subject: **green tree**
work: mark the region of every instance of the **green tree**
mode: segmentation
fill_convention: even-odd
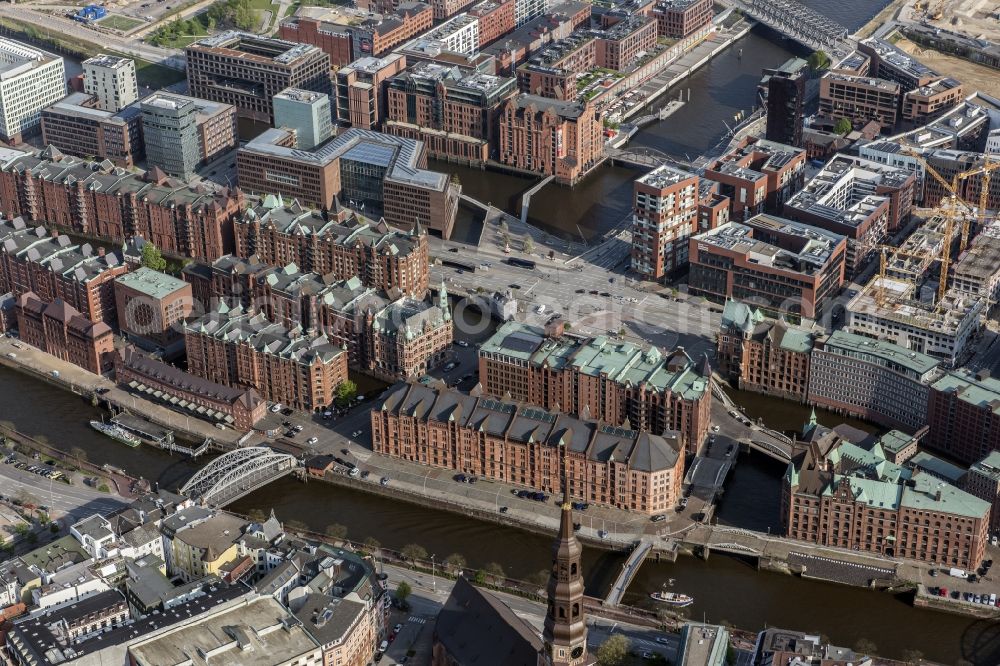
[[[485,570],[479,569],[481,570],[477,570],[473,578],[474,584],[482,586],[486,584],[487,580],[487,574]]]
[[[877,652],[877,647],[875,643],[869,639],[865,638],[859,638],[854,645],[854,651],[863,655],[871,656]]]
[[[808,63],[811,70],[815,72],[827,69],[830,66],[831,62],[829,55],[823,50],[818,50],[809,55]]]
[[[336,523],[334,523],[327,526],[325,530],[326,536],[336,540],[342,540],[346,538],[348,531],[346,526]]]
[[[381,545],[379,541],[373,537],[369,536],[364,540],[363,544],[367,549],[372,550],[377,550],[381,548]]]
[[[495,584],[503,581],[506,576],[502,566],[496,562],[490,562],[485,566],[485,570],[488,575],[493,578]]]
[[[457,571],[465,568],[467,564],[466,558],[459,553],[452,553],[445,558],[443,562],[447,569]]]
[[[850,120],[846,118],[839,118],[836,122],[833,128],[833,133],[843,136],[850,132],[854,128]]]
[[[251,521],[257,523],[262,523],[267,520],[268,516],[266,512],[262,509],[258,508],[253,508],[248,511],[247,518]]]
[[[108,485],[105,483],[101,483],[98,487],[98,491],[101,492],[106,493],[110,493],[110,489]]]
[[[523,242],[523,251],[528,254],[534,253],[535,245],[533,239],[530,235],[525,235]]]
[[[337,385],[335,397],[337,403],[343,406],[348,404],[356,398],[357,394],[357,384],[351,380],[346,380]]]
[[[401,581],[398,585],[396,591],[396,598],[401,602],[405,602],[410,595],[412,591],[411,585],[405,581]]]
[[[428,557],[428,553],[426,549],[420,545],[411,543],[404,546],[401,551],[403,558],[411,561],[424,560]]]
[[[70,450],[70,455],[78,462],[87,462],[88,458],[85,450],[78,446],[73,446]]]
[[[26,536],[30,531],[30,526],[26,523],[17,523],[14,528],[15,534],[22,538]]]
[[[623,665],[628,657],[630,644],[629,639],[625,636],[621,634],[614,634],[601,644],[596,653],[597,663],[600,666],[619,666]]]
[[[916,666],[924,659],[924,655],[920,650],[914,649],[907,649],[902,652],[902,660],[908,664]]]
[[[166,268],[166,261],[162,256],[161,251],[153,244],[146,241],[141,251],[141,257],[140,262],[141,266],[154,270],[161,271]]]

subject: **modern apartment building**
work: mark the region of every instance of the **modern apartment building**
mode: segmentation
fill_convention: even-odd
[[[923,152],[923,157],[928,165],[940,174],[950,184],[958,173],[973,172],[967,177],[959,180],[958,197],[966,201],[979,202],[982,190],[987,184],[981,169],[987,161],[987,156],[979,151],[934,149]],[[952,194],[936,178],[924,176],[922,205],[926,207],[935,207]],[[989,179],[985,207],[989,210],[1000,210],[1000,178]]]
[[[0,139],[13,143],[18,143],[38,130],[40,124],[41,111],[66,95],[66,82],[62,58],[23,43],[0,37]]]
[[[680,499],[684,465],[684,450],[678,433],[668,431],[659,435],[550,411],[518,401],[466,395],[454,389],[427,387],[417,383],[395,385],[371,414],[373,451],[382,454],[433,467],[450,469],[554,494],[562,491],[561,470],[565,468],[569,496],[587,502],[648,514],[659,514],[671,510]]]
[[[471,164],[481,164],[497,156],[499,139],[497,126],[502,105],[516,94],[515,80],[430,62],[419,62],[387,82],[387,114],[384,128],[386,133],[422,141],[430,157]]]
[[[395,52],[382,57],[365,56],[338,70],[336,74],[336,119],[343,125],[360,129],[379,130],[387,116],[387,100],[386,83],[394,76],[406,70],[406,57]]]
[[[1000,451],[991,451],[985,457],[971,465],[963,480],[962,490],[989,503],[991,507],[990,518],[990,532],[1000,531]]]
[[[657,0],[652,9],[652,15],[657,21],[659,36],[676,39],[682,39],[687,37],[711,23],[713,17],[714,9],[712,0]]]
[[[981,231],[972,241],[967,249],[952,266],[952,278],[949,283],[952,289],[961,293],[983,296],[994,301],[1000,299],[1000,225],[995,224]]]
[[[322,93],[291,88],[283,91],[273,98],[275,127],[294,129],[296,138],[296,147],[305,150],[311,150],[324,142],[332,136],[333,130],[331,117],[333,113],[329,96]]]
[[[242,257],[257,257],[261,262],[275,266],[293,264],[302,269],[338,280],[347,280],[356,275],[366,286],[383,291],[397,290],[412,297],[423,298],[428,286],[429,251],[426,232],[418,225],[408,232],[395,230],[384,223],[352,215],[342,220],[325,215],[318,210],[304,208],[295,201],[285,204],[267,196],[262,200],[252,200],[245,213],[235,221],[236,255]]]
[[[805,113],[806,82],[809,77],[808,63],[800,58],[791,58],[780,67],[772,69],[764,69],[761,85],[767,91],[766,102],[767,114],[765,138],[768,140],[793,146],[803,146],[802,132]]]
[[[717,356],[720,372],[735,388],[802,402],[806,402],[810,377],[810,366],[815,337],[812,331],[792,325],[782,320],[767,319],[761,311],[739,301],[727,300],[723,311],[720,329],[717,338]]]
[[[951,371],[932,384],[927,412],[929,432],[925,440],[926,445],[942,451],[952,458],[968,464],[978,461],[994,451],[1000,451],[1000,418],[996,406],[1000,400],[1000,380],[990,376],[988,371],[973,372],[964,369]]]
[[[0,210],[8,219],[21,216],[28,220],[46,221],[82,234],[93,234],[119,243],[138,235],[167,253],[211,261],[227,253],[232,244],[232,219],[241,212],[243,197],[237,189],[213,191],[184,184],[179,186],[162,176],[151,172],[136,174],[63,154],[50,147],[38,155],[23,155],[0,166]]]
[[[885,40],[874,38],[869,38],[859,42],[858,51],[870,57],[870,75],[881,79],[898,83],[904,91],[912,90],[929,84],[940,77],[937,73],[906,52]]]
[[[314,8],[300,8],[298,15],[282,21],[279,28],[279,36],[286,40],[314,45],[329,54],[332,67],[336,70],[366,56],[382,57],[394,48],[431,29],[434,19],[433,7],[423,2],[401,2],[391,11],[374,14],[349,7],[335,6],[318,10],[316,15],[305,14]]]
[[[699,366],[680,348],[666,355],[655,347],[643,350],[629,343],[615,341],[603,336],[587,338],[564,334],[561,326],[545,329],[511,321],[503,324],[491,338],[482,344],[479,354],[479,381],[486,393],[536,405],[552,411],[556,408],[584,419],[593,418],[618,426],[628,423],[634,429],[655,432],[676,431],[686,452],[697,453],[708,431],[710,415],[710,370]]]
[[[902,99],[901,119],[916,125],[923,125],[937,118],[959,104],[964,100],[964,90],[961,82],[949,77],[943,77],[925,85],[905,92]]]
[[[318,47],[235,31],[227,31],[192,43],[185,49],[188,90],[191,95],[208,100],[234,105],[241,116],[270,123],[274,120],[272,98],[283,90],[292,87],[330,94],[330,56]]]
[[[108,372],[113,366],[114,339],[111,328],[103,322],[93,322],[67,303],[58,298],[50,302],[42,300],[34,292],[28,291],[18,295],[16,309],[19,336],[26,344],[36,347],[46,353],[96,374]]]
[[[557,183],[573,185],[604,160],[602,119],[594,105],[588,101],[565,101],[530,95],[519,95],[506,101],[501,108],[499,131],[499,161],[506,166],[529,172],[555,176]]]
[[[877,247],[886,240],[891,230],[900,230],[908,223],[913,204],[914,174],[859,158],[837,155],[826,164],[801,190],[786,201],[783,213],[785,217],[842,235],[848,239],[847,258],[847,272],[850,277],[856,274],[877,254]]]
[[[237,156],[238,181],[242,191],[262,195],[276,193],[296,199],[304,205],[328,209],[335,208],[338,202],[372,218],[384,217],[390,224],[407,229],[419,224],[447,239],[454,225],[460,190],[446,174],[426,170],[426,151],[422,142],[360,129],[352,128],[311,152],[292,148],[293,138],[289,131],[274,129],[266,131],[240,149]]]
[[[68,237],[40,226],[31,226],[21,217],[10,220],[0,220],[0,292],[17,296],[31,292],[44,302],[62,301],[93,322],[115,325],[117,319],[113,285],[115,278],[126,273],[129,269],[116,254],[106,253],[103,248],[93,249],[89,244],[75,245]]]
[[[136,270],[118,277],[114,283],[115,296],[119,331],[134,343],[151,351],[162,351],[165,356],[175,355],[181,351],[183,343],[183,323],[192,313],[194,308],[192,286],[181,279],[141,266]]]
[[[252,314],[238,307],[230,308],[221,304],[216,310],[195,321],[188,323],[185,328],[185,343],[189,373],[229,387],[253,387],[266,401],[280,403],[306,412],[330,405],[334,400],[337,386],[348,379],[348,353],[340,347],[330,344],[325,335],[305,332],[300,328],[287,329],[279,324],[270,323],[262,313]]]
[[[750,136],[740,141],[730,152],[707,165],[702,177],[720,184],[719,193],[729,198],[731,219],[735,221],[743,221],[755,215],[766,212],[778,214],[786,200],[802,186],[805,174],[806,150]]]
[[[988,539],[990,504],[928,474],[888,462],[879,447],[869,450],[838,437],[830,430],[820,436],[812,436],[793,457],[785,476],[782,492],[782,521],[786,537],[820,545],[873,553],[885,557],[902,558],[972,570],[982,562]]]
[[[903,91],[898,83],[875,78],[855,76],[833,72],[829,72],[820,79],[820,112],[835,119],[846,118],[856,127],[860,127],[871,121],[878,122],[882,128],[893,129],[896,125]]]
[[[481,48],[493,43],[502,37],[514,31],[516,27],[516,0],[482,0],[469,8],[467,12],[470,16],[477,18],[479,23],[479,40]]]
[[[97,98],[98,102],[97,106],[103,111],[118,112],[137,101],[139,97],[135,65],[132,59],[119,56],[101,54],[83,61],[84,92]]]
[[[550,4],[550,0],[515,0],[515,23],[517,27],[521,27],[530,21],[543,15],[548,11]]]
[[[112,161],[115,165],[130,168],[145,154],[142,136],[142,112],[135,104],[117,112],[103,111],[95,106],[97,99],[84,93],[73,93],[41,111],[42,140],[44,144],[74,155],[89,156]]]
[[[142,100],[140,107],[142,112],[143,134],[146,156],[149,167],[158,167],[168,174],[186,179],[191,179],[200,160],[196,122],[196,109],[191,101],[154,94]]]
[[[632,269],[649,279],[658,280],[688,265],[688,239],[699,232],[699,179],[697,175],[664,164],[634,181],[634,193],[631,260]]]
[[[979,330],[985,302],[980,295],[973,296],[949,289],[937,304],[921,300],[916,287],[911,281],[903,281],[887,277],[883,280],[877,275],[847,303],[846,309],[846,326],[848,331],[875,339],[891,341],[908,350],[929,355],[939,359],[949,368],[961,365],[972,337]]]
[[[692,293],[720,302],[730,298],[747,302],[768,312],[810,318],[816,318],[838,293],[845,278],[846,239],[840,235],[770,215],[759,215],[741,223],[731,222],[689,239],[689,288]]]
[[[924,354],[908,350],[888,341],[872,339],[840,330],[817,340],[813,351],[808,386],[810,403],[835,412],[872,421],[886,427],[914,433],[927,423],[927,408],[930,385],[941,373],[939,360]]]

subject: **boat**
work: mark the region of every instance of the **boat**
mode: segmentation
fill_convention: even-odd
[[[129,432],[117,424],[111,424],[91,420],[90,424],[92,428],[113,439],[134,448],[139,446],[141,442],[140,438]]]
[[[688,595],[670,592],[655,592],[650,594],[650,597],[655,601],[679,607],[685,607],[691,605],[695,599]]]

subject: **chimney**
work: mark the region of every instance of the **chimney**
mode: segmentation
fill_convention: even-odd
[[[991,376],[990,368],[981,368],[976,374],[976,378],[981,381],[987,379]]]
[[[98,247],[97,254],[98,257],[104,257],[106,251],[104,247],[102,246],[103,247]]]
[[[59,236],[59,231],[55,229],[50,229],[49,231],[51,239],[52,238],[58,238]]]

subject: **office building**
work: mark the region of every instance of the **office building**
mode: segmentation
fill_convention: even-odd
[[[384,127],[386,133],[423,141],[430,157],[474,165],[484,163],[498,154],[498,123],[501,106],[516,94],[516,80],[430,62],[419,62],[387,82],[387,115]]]
[[[699,176],[665,165],[659,167],[635,180],[632,231],[631,265],[634,270],[648,279],[658,280],[688,265],[688,249],[690,236],[699,233]]]
[[[102,110],[112,112],[120,111],[138,100],[139,96],[134,60],[124,57],[101,54],[83,61],[84,92],[97,98],[98,102],[97,106]]]
[[[767,114],[765,138],[769,140],[793,146],[803,146],[802,132],[805,113],[805,87],[809,74],[808,62],[799,58],[792,58],[784,63],[781,67],[773,69],[765,69],[761,85],[766,86],[767,94],[766,102]]]
[[[141,266],[136,270],[118,277],[114,283],[115,296],[119,331],[134,343],[151,351],[159,351],[168,356],[175,355],[181,351],[183,343],[183,322],[193,313],[193,298],[191,285],[181,279]]]
[[[17,296],[16,312],[19,336],[26,344],[33,346],[63,361],[69,362],[95,374],[103,374],[113,367],[114,338],[111,328],[105,323],[92,321],[60,298],[49,302],[41,300],[35,293],[28,291]]]
[[[816,337],[811,330],[789,324],[782,319],[777,320],[769,319],[759,310],[739,301],[726,300],[717,341],[717,357],[720,374],[738,389],[770,395],[800,402],[806,402],[809,384],[811,357]]]
[[[516,27],[521,27],[530,21],[539,17],[547,12],[550,4],[549,0],[514,0],[515,4],[515,23]]]
[[[917,125],[924,125],[941,116],[949,110],[962,103],[964,99],[964,89],[960,82],[952,78],[942,77],[923,86],[905,92],[902,99],[901,119]]]
[[[689,292],[720,302],[730,298],[746,302],[773,314],[787,314],[797,317],[816,318],[839,292],[845,278],[846,239],[840,235],[770,215],[758,215],[742,223],[730,222],[689,239]]]
[[[273,96],[288,88],[297,88],[330,94],[330,56],[317,47],[235,31],[227,31],[192,43],[185,49],[188,90],[191,95],[208,100],[234,105],[241,116],[269,123],[273,122]]]
[[[387,109],[386,83],[394,76],[405,70],[407,62],[405,56],[394,53],[379,58],[368,56],[360,58],[337,71],[335,80],[336,92],[336,114],[338,122],[342,125],[361,129],[378,130],[386,119]]]
[[[965,569],[975,569],[983,561],[989,526],[990,504],[930,474],[889,463],[880,447],[865,449],[818,426],[810,425],[804,436],[809,439],[799,446],[786,472],[782,489],[781,514],[786,537],[820,545],[872,553],[884,557],[897,557]]]
[[[653,6],[651,14],[656,20],[658,28],[658,36],[676,39],[683,39],[695,33],[699,30],[711,24],[714,12],[713,0],[658,0]]]
[[[142,114],[137,105],[130,106],[119,112],[103,111],[95,106],[97,99],[84,93],[73,93],[41,111],[42,140],[44,144],[74,155],[89,156],[112,161],[115,165],[130,168],[145,155],[142,137]]]
[[[179,108],[187,108],[188,104],[193,105],[199,157],[199,163],[207,163],[238,146],[237,117],[236,107],[231,105],[165,91],[160,91],[145,99],[143,103],[152,98],[174,104]]]
[[[273,97],[274,113],[274,123],[275,127],[294,129],[297,149],[310,150],[321,144],[331,137],[333,132],[332,121],[332,110],[329,96],[323,93],[294,89],[285,90]]]
[[[968,493],[989,503],[991,507],[990,518],[990,531],[995,532],[1000,529],[1000,451],[992,451],[984,457],[971,465],[964,477],[962,487]]]
[[[254,314],[221,303],[215,310],[185,326],[185,343],[189,372],[225,386],[253,387],[266,401],[281,403],[307,412],[330,405],[335,398],[336,387],[348,379],[348,353],[340,347],[330,344],[325,335],[304,331],[298,327],[290,329],[269,322],[263,314]]]
[[[472,0],[428,0],[433,10],[433,17],[436,22],[442,22],[452,17],[465,9],[471,4]]]
[[[846,309],[846,325],[848,331],[875,339],[890,341],[908,350],[929,355],[941,360],[948,368],[961,365],[973,336],[979,330],[985,301],[980,295],[972,296],[949,289],[938,303],[927,302],[921,299],[915,285],[911,282],[887,277],[883,280],[877,275],[847,303]]]
[[[912,90],[929,84],[940,77],[937,73],[906,52],[885,40],[877,38],[869,38],[859,42],[858,47],[859,52],[870,57],[870,75],[881,79],[898,83],[904,91]]]
[[[877,247],[886,240],[891,230],[900,230],[908,223],[913,204],[914,175],[908,172],[878,164],[864,159],[838,155],[831,160],[797,193],[785,202],[783,216],[842,235],[848,239],[847,256],[847,272],[849,276],[856,275],[877,254]]]
[[[525,403],[464,394],[454,389],[428,387],[418,383],[400,383],[389,390],[381,405],[371,411],[373,451],[384,455],[434,467],[450,469],[547,493],[557,493],[563,490],[562,470],[568,483],[566,494],[571,498],[647,514],[658,514],[671,510],[680,499],[685,455],[678,432],[668,432],[658,435],[542,409]]]
[[[855,76],[833,72],[829,72],[820,79],[820,113],[835,119],[847,118],[856,129],[871,121],[875,121],[883,128],[891,129],[896,126],[901,99],[902,91],[898,83],[875,78]]]
[[[89,244],[76,245],[66,236],[39,226],[29,225],[23,218],[0,220],[0,292],[16,295],[32,292],[45,302],[60,300],[79,311],[89,320],[115,326],[117,319],[113,286],[115,278],[126,273],[128,268],[117,254],[104,252],[104,248],[93,249]]]
[[[590,101],[565,101],[524,94],[508,99],[501,107],[499,131],[499,162],[519,170],[554,176],[557,183],[573,185],[604,160],[602,118]]]
[[[710,369],[696,364],[681,348],[665,354],[655,347],[643,350],[629,343],[612,340],[605,336],[586,338],[563,333],[561,325],[546,329],[507,321],[481,346],[479,354],[479,380],[486,394],[501,396],[578,416],[584,419],[593,418],[618,426],[628,423],[633,429],[655,433],[675,430],[686,452],[696,453],[707,435],[710,415]]]
[[[123,389],[133,391],[149,400],[162,402],[183,413],[230,426],[243,431],[248,431],[267,415],[267,406],[254,389],[224,386],[204,379],[152,358],[129,346],[114,353],[115,380]]]
[[[387,12],[378,10],[375,14],[351,7],[335,6],[324,8],[299,8],[298,15],[281,21],[278,35],[285,40],[314,45],[329,54],[332,67],[335,71],[363,57],[381,57],[386,55],[394,48],[431,29],[434,21],[434,10],[430,5],[422,2],[398,2],[394,8],[386,7]]]
[[[953,459],[969,464],[982,459],[994,451],[1000,451],[1000,415],[997,410],[997,405],[1000,400],[1000,380],[990,376],[988,370],[974,373],[969,370],[954,370],[932,383],[928,405],[928,424],[930,429],[924,443],[928,446],[943,452]]]
[[[41,111],[66,95],[66,88],[64,67],[62,58],[23,43],[0,37],[0,139],[13,143],[17,143],[39,130]]]
[[[191,178],[197,165],[200,161],[196,123],[196,109],[192,102],[155,94],[143,99],[140,106],[142,112],[143,134],[147,162],[150,167],[158,167],[168,174],[187,179]]]
[[[37,155],[23,155],[0,166],[0,210],[8,219],[21,216],[27,220],[44,220],[82,234],[92,234],[120,243],[137,236],[149,241],[166,253],[211,261],[225,254],[232,245],[232,220],[242,209],[242,193],[236,189],[210,190],[174,182],[155,170],[140,174],[66,155],[51,147]]]
[[[242,257],[257,257],[260,262],[274,266],[292,263],[303,270],[339,280],[347,280],[356,276],[368,287],[387,292],[394,290],[421,299],[427,291],[429,258],[427,235],[419,225],[408,231],[399,231],[372,220],[348,214],[342,219],[323,214],[318,210],[304,208],[295,201],[286,204],[272,197],[251,201],[244,214],[235,221],[236,255]]]
[[[426,170],[426,151],[422,142],[360,129],[352,128],[311,152],[293,149],[291,132],[276,129],[268,130],[241,148],[237,156],[238,182],[243,191],[261,195],[277,193],[297,200],[304,205],[333,210],[339,204],[344,204],[370,218],[384,217],[387,223],[409,230],[417,223],[447,239],[454,225],[460,191],[460,187],[451,183],[447,174]]]
[[[959,179],[957,193],[960,199],[978,204],[986,180],[981,169],[987,162],[987,156],[979,152],[967,150],[954,150],[936,149],[923,152],[923,157],[928,165],[950,184],[956,175],[962,173],[971,173],[968,177]],[[922,205],[926,207],[937,207],[952,194],[936,178],[924,176],[923,181],[923,192]],[[986,210],[1000,210],[1000,178],[993,177],[989,179],[986,201]]]
[[[728,153],[709,163],[701,178],[719,183],[719,193],[729,198],[731,220],[743,221],[763,212],[779,214],[785,201],[803,185],[807,152],[803,149],[750,136],[742,140]]]
[[[856,335],[841,330],[817,340],[812,355],[808,386],[808,399],[811,404],[839,413],[872,421],[886,427],[900,429],[910,433],[918,431],[927,421],[927,408],[931,382],[941,374],[940,361],[927,355],[905,349],[891,342]]]
[[[365,355],[367,373],[388,380],[404,378],[416,379],[442,363],[453,340],[453,329],[450,306],[447,300],[447,293],[442,283],[436,305],[420,300],[405,298],[391,303],[379,312],[369,314],[370,339]]]

